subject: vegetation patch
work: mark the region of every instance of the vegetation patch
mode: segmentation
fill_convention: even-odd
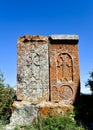
[[[65,116],[60,115],[50,116],[43,119],[40,119],[35,123],[31,126],[24,126],[22,127],[16,126],[14,130],[86,130],[81,126],[83,125],[77,124],[77,123],[74,118],[75,114],[76,113],[72,112],[70,113],[63,115]]]
[[[15,92],[15,90],[8,85],[5,85],[4,82],[4,78],[2,73],[0,71],[0,123],[5,124],[9,123],[9,119],[11,115],[12,111],[11,106],[14,101],[14,97],[13,99]]]

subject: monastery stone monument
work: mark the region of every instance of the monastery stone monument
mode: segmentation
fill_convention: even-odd
[[[47,37],[37,36],[23,36],[25,37],[20,37],[18,41],[18,63],[17,84],[17,99],[20,100],[26,100],[30,101],[34,103],[36,102],[37,103],[42,101],[43,100],[49,100],[49,67],[48,50],[48,39]]]
[[[77,99],[80,93],[80,78],[79,67],[78,46],[78,40],[79,40],[77,35],[52,35],[48,37],[42,36],[29,36],[25,35],[27,36],[19,37],[17,45],[18,49],[17,74],[17,101],[14,102],[12,106],[13,112],[12,111],[12,116],[10,120],[10,125],[30,125],[34,122],[33,121],[38,119],[39,118],[43,118],[50,114],[54,115],[55,114],[59,113],[63,113],[73,108],[73,105]]]

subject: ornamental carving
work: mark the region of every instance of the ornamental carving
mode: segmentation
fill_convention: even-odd
[[[73,93],[73,91],[71,87],[67,85],[62,85],[64,86],[59,87],[59,100],[68,100],[72,97]]]
[[[30,79],[31,77],[32,81],[37,80],[39,80],[40,76],[40,55],[38,53],[32,52],[31,52],[29,57],[26,59],[27,67],[30,68],[30,72],[31,76]]]
[[[60,53],[59,55],[58,53],[57,60],[57,78],[59,83],[61,83],[72,82],[73,80],[73,64],[72,59],[70,55],[66,53]]]
[[[21,46],[21,52],[19,51],[18,53],[21,55],[18,55],[18,61],[20,61],[18,65],[18,74],[17,78],[18,82],[18,90],[17,92],[18,96],[18,100],[30,100],[36,102],[38,102],[40,100],[48,100],[49,98],[49,75],[48,58],[48,47],[47,42],[43,41],[39,41],[37,42],[25,40],[25,42],[17,44]],[[21,45],[22,43],[22,47]]]

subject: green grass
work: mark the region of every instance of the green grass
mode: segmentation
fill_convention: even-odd
[[[67,114],[63,116],[61,115],[50,116],[45,118],[46,119],[42,119],[35,123],[31,126],[25,126],[21,127],[23,126],[19,127],[21,126],[16,126],[14,130],[85,130],[79,123],[78,125],[74,118],[74,112],[71,113]]]
[[[5,130],[5,125],[2,124],[2,121],[0,121],[0,130]]]

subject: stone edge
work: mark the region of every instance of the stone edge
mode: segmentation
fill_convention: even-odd
[[[50,40],[79,40],[79,36],[77,35],[51,35],[48,37],[52,39]]]
[[[39,35],[24,35],[26,36],[22,36],[18,38],[18,42],[33,41],[47,41],[48,39],[48,37]]]

